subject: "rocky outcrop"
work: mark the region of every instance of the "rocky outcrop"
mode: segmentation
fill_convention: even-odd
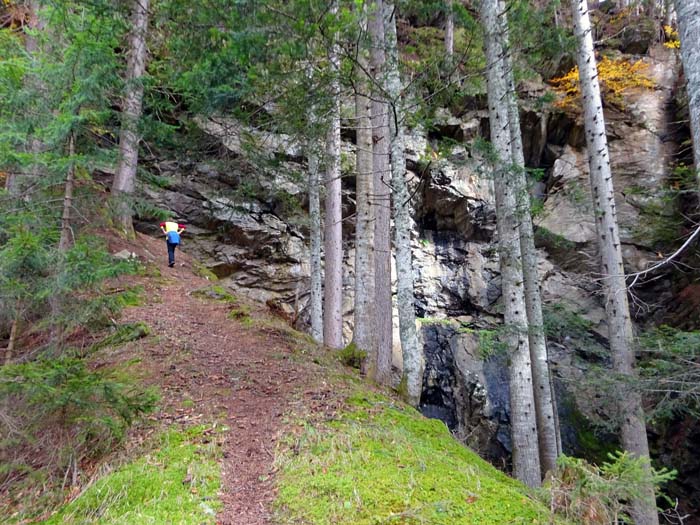
[[[673,118],[671,108],[677,65],[675,55],[668,49],[657,47],[645,60],[648,64],[647,75],[654,81],[656,88],[652,90],[637,90],[626,95],[624,112],[614,108],[605,113],[620,230],[627,270],[631,272],[645,269],[655,260],[658,240],[649,224],[651,206],[656,213],[664,195],[663,187],[678,147],[670,138],[667,131]],[[570,243],[581,255],[577,270],[588,271],[595,269],[595,226],[593,222],[587,159],[585,151],[578,143],[578,133],[568,137],[558,129],[547,133],[551,138],[547,145],[548,155],[556,158],[546,178],[547,190],[543,212],[536,222],[538,226],[547,230],[557,239]],[[573,266],[570,261],[558,261],[569,267]],[[572,129],[579,125],[572,120]]]

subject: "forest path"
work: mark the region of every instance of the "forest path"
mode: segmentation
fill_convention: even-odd
[[[221,525],[261,525],[270,523],[270,505],[274,497],[274,458],[275,442],[283,426],[283,418],[294,405],[304,404],[303,398],[313,391],[311,376],[302,360],[293,358],[300,342],[271,319],[263,305],[204,298],[194,292],[216,284],[194,274],[195,262],[183,252],[176,252],[176,268],[168,268],[165,242],[139,234],[136,245],[119,241],[110,241],[111,252],[126,248],[157,267],[162,276],[143,279],[141,283],[145,288],[145,304],[125,310],[123,322],[146,322],[153,334],[141,343],[149,373],[163,393],[164,414],[160,418],[183,422],[191,420],[205,422],[218,421],[230,428],[224,434],[221,496],[224,506],[217,519]]]

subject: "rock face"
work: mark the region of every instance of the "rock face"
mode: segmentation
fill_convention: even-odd
[[[479,153],[471,144],[488,129],[484,109],[477,107],[458,117],[443,111],[430,135],[415,129],[407,134],[406,150],[414,220],[413,247],[417,313],[420,318],[426,361],[422,411],[445,421],[455,434],[497,464],[506,466],[510,445],[506,358],[489,342],[501,321],[499,272],[496,246],[494,203],[491,180],[478,161]],[[260,301],[272,301],[305,327],[309,276],[307,238],[304,211],[304,160],[302,148],[288,137],[247,130],[232,120],[199,121],[200,129],[227,150],[227,163],[162,162],[154,167],[163,180],[141,187],[148,200],[189,224],[183,248],[199,258],[227,285]],[[536,221],[544,305],[583,318],[592,338],[604,345],[607,336],[604,311],[597,297],[595,234],[582,129],[575,116],[530,108],[527,99],[521,116],[527,165],[544,170],[544,177],[533,185],[533,194],[543,199],[543,211]],[[677,146],[664,135],[669,123],[668,103],[672,96],[675,63],[671,52],[660,48],[646,58],[658,89],[628,94],[626,112],[610,111],[607,116],[611,155],[626,267],[631,271],[643,269],[655,258],[656,240],[645,227],[645,209],[659,202],[670,161]],[[580,380],[584,372],[573,362],[566,334],[557,345],[551,345],[557,389],[565,396],[566,385]],[[352,221],[344,225],[345,239],[344,305],[346,341],[351,335],[353,280]],[[445,137],[461,142],[446,155],[434,161],[425,160],[425,151],[438,150],[437,141]],[[562,406],[563,432],[568,450],[577,450],[577,430],[565,421],[572,409]],[[344,179],[344,217],[351,216],[354,209],[351,177]],[[262,170],[250,158],[251,145],[263,151],[262,157],[277,164]],[[354,145],[344,143],[344,166],[353,166]],[[531,101],[545,93],[545,86],[525,85]],[[396,320],[394,366],[401,364]],[[137,225],[141,230],[156,233],[156,227],[145,222]]]

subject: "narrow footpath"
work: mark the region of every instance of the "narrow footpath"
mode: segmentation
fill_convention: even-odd
[[[224,507],[218,517],[218,523],[225,525],[263,525],[270,522],[270,506],[274,498],[274,451],[285,417],[293,406],[304,402],[303,397],[312,393],[313,384],[302,360],[292,358],[298,341],[273,320],[263,306],[202,297],[200,291],[215,284],[194,274],[194,260],[178,250],[176,268],[168,268],[164,242],[139,234],[136,248],[117,241],[111,243],[110,250],[130,249],[148,264],[155,264],[161,275],[144,279],[145,304],[125,310],[122,322],[145,322],[151,329],[151,336],[141,343],[150,369],[148,376],[155,378],[163,394],[164,418],[179,421],[223,422],[228,428],[223,447],[222,498]]]

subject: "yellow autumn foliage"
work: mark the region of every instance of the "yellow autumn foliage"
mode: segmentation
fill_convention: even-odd
[[[641,60],[633,62],[626,60],[603,57],[598,64],[598,73],[602,94],[607,102],[621,108],[624,108],[624,95],[631,89],[637,88],[650,89],[654,88],[654,82],[645,73],[649,66]],[[555,78],[550,81],[555,91],[562,96],[554,105],[563,109],[574,109],[579,106],[578,100],[580,96],[579,77],[578,67],[576,66],[563,76]]]
[[[666,40],[663,45],[668,48],[675,49],[680,49],[680,42],[678,32],[672,27],[668,25],[664,25],[663,27]]]

